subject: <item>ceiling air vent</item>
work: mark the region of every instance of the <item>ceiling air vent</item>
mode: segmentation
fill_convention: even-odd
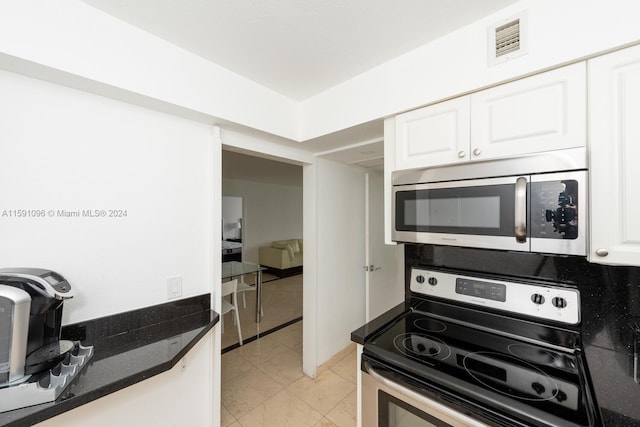
[[[517,19],[495,29],[495,55],[497,57],[520,50],[520,20]]]
[[[516,58],[527,53],[527,33],[528,25],[526,13],[522,13],[518,15],[508,18],[489,27],[488,32],[488,61],[490,66]]]

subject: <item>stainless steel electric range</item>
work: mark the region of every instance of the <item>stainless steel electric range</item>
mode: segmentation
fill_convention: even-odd
[[[494,251],[467,250],[456,254],[454,262],[438,260],[426,263],[412,256],[407,257],[407,299],[403,304],[362,329],[361,382],[361,424],[366,427],[435,426],[597,426],[603,425],[583,347],[581,289],[554,273],[557,280],[549,280],[542,270],[556,269],[558,261],[554,258],[536,257],[537,269],[517,264],[527,255],[514,256]],[[489,268],[478,258],[458,259],[459,255],[476,255],[490,259],[495,256],[503,263],[511,259],[511,265],[505,265],[502,273],[498,267]],[[418,245],[416,251],[425,249]]]

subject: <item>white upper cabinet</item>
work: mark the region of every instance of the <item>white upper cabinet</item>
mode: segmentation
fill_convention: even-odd
[[[395,155],[396,169],[408,169],[431,166],[465,160],[469,160],[469,128],[470,122],[469,97],[465,96],[399,115],[395,118],[395,134],[396,146]]]
[[[640,266],[640,79],[640,45],[596,58],[589,61],[590,149],[590,159],[591,241],[589,255],[589,261],[603,264]]]
[[[495,158],[586,146],[587,117],[586,86],[586,63],[582,62],[475,93],[471,95],[471,143],[472,159],[484,159]]]
[[[395,119],[395,170],[419,168],[469,161],[475,161],[586,146],[586,63],[582,62],[436,104],[399,115]]]

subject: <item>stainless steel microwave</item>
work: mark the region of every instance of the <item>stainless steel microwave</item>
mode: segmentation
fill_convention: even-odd
[[[587,183],[586,152],[581,148],[528,156],[408,171],[400,171],[392,173],[393,193],[393,224],[392,237],[393,241],[520,251],[574,255],[587,255]]]

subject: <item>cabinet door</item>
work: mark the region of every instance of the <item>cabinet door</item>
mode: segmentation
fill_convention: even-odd
[[[589,258],[592,262],[615,265],[640,265],[640,192],[638,188],[640,181],[640,87],[640,47],[635,47],[589,60],[590,150],[591,238]]]
[[[586,64],[582,62],[576,64],[485,90],[471,95],[471,132],[472,136],[471,151],[471,160],[477,160],[510,156],[586,146]]]
[[[418,168],[469,160],[469,97],[465,96],[409,112],[396,116],[396,153],[395,158],[396,170]]]

